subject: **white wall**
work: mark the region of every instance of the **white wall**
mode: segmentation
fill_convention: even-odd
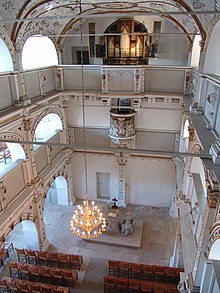
[[[170,207],[175,187],[175,168],[172,160],[152,159],[146,159],[142,157],[140,158],[129,158],[126,164],[125,170],[126,192],[126,200],[128,204],[138,204],[159,207]],[[106,172],[110,173],[110,197],[117,197],[118,191],[118,186],[119,170],[117,160],[114,156],[92,155],[87,155],[88,175],[88,182],[89,199],[97,199],[97,185],[96,172]],[[85,184],[84,159],[83,155],[74,153],[73,156],[72,166],[73,178],[73,193],[76,198],[85,198]]]
[[[186,36],[177,28],[171,22],[167,21],[162,21],[162,24],[161,33],[172,33],[169,35],[170,34],[161,35],[160,37],[159,50],[158,58],[156,59],[150,58],[149,63],[151,65],[169,65],[186,66],[188,63],[188,44]]]

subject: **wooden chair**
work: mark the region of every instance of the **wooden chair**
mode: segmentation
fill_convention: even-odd
[[[47,285],[42,284],[41,287],[41,292],[44,293],[52,293],[53,291],[52,287],[51,287]]]
[[[33,250],[26,250],[27,258],[27,262],[30,264],[38,265],[36,264],[38,264],[38,260],[36,252]]]
[[[44,251],[38,251],[37,254],[38,264],[41,266],[48,266],[48,253]]]
[[[132,278],[140,280],[142,279],[142,265],[137,263],[131,263],[130,269],[130,273],[131,277]]]
[[[22,293],[29,293],[30,291],[29,285],[27,283],[23,282],[19,281],[21,282],[16,282],[18,289],[19,292]]]
[[[16,265],[18,266],[19,274],[19,278],[25,280],[29,280],[29,273],[27,264],[19,263]]]
[[[18,263],[10,263],[8,264],[9,268],[10,276],[12,278],[19,278],[19,270],[17,264]]]
[[[10,280],[7,280],[6,283],[7,288],[7,292],[13,293],[18,292],[19,292],[17,285],[14,281]]]
[[[50,252],[49,254],[48,252],[48,265],[51,267],[58,267],[58,253],[54,252]]]
[[[154,275],[154,266],[152,265],[148,265],[142,264],[142,280],[151,281],[153,281]]]
[[[80,256],[78,255],[74,255],[70,254],[68,257],[69,259],[69,263],[70,269],[73,269],[80,270],[81,266],[81,261],[82,261]]]
[[[153,292],[156,293],[166,293],[166,284],[158,282],[153,282]]]
[[[166,287],[166,293],[179,293],[179,290],[178,290],[176,285],[174,284],[167,284]]]
[[[129,278],[130,274],[130,265],[132,265],[128,262],[126,262],[120,261],[119,264],[119,277],[128,278]]]
[[[38,266],[28,266],[29,278],[30,281],[36,281],[34,282],[39,281],[40,281],[41,277],[41,273],[39,271]]]
[[[109,275],[115,276],[119,276],[119,262],[121,261],[113,260],[108,260],[108,267]]]
[[[40,275],[40,282],[42,282],[49,283],[50,285],[51,281],[51,273],[50,268],[46,267],[39,267],[39,270],[38,268]]]
[[[76,280],[78,279],[78,275],[76,271],[68,270],[64,270],[63,268],[62,272],[62,276],[63,286],[70,287],[72,287],[73,289]]]
[[[60,269],[56,268],[51,268],[50,273],[51,271],[51,280],[52,284],[55,284],[61,286],[63,283],[63,279],[62,274]]]
[[[152,293],[153,291],[153,282],[149,281],[140,281],[140,292],[143,293],[141,292],[146,293]]]
[[[21,249],[15,248],[17,255],[18,262],[25,263],[27,263],[27,258],[26,251],[25,249]]]
[[[129,279],[128,282],[128,293],[135,293],[139,292],[140,282],[139,280],[131,279]]]
[[[60,268],[69,269],[70,267],[70,263],[69,258],[67,254],[59,253],[58,254],[58,267]]]
[[[104,293],[115,293],[115,279],[117,279],[113,276],[104,276]]]
[[[176,268],[171,267],[167,267],[165,271],[166,281],[166,283],[177,284],[179,283],[179,280],[176,274]]]
[[[32,293],[40,293],[41,291],[41,286],[40,285],[36,283],[37,284],[30,282],[29,286]]]
[[[7,288],[6,281],[4,280],[0,280],[0,292],[4,293],[7,292]]]
[[[127,293],[128,289],[128,280],[127,278],[123,278],[117,277],[116,280],[116,293]]]
[[[155,282],[159,282],[163,283],[167,280],[165,280],[165,275],[166,267],[164,266],[159,266],[155,265],[154,268],[154,280]]]

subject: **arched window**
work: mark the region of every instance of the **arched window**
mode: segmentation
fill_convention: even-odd
[[[36,128],[34,137],[36,142],[47,141],[59,131],[63,129],[61,120],[59,116],[56,114],[52,113],[47,115],[41,120]],[[35,149],[39,147],[35,145]]]
[[[218,75],[220,75],[220,56],[219,52],[220,44],[220,21],[218,21],[213,30],[209,39],[209,40],[206,53],[205,56],[205,60],[204,65],[203,72]]]
[[[196,35],[194,39],[192,50],[191,62],[191,66],[196,67],[198,67],[199,63],[200,55],[200,44],[199,44],[201,40],[201,36],[200,35]]]
[[[36,36],[29,37],[25,43],[23,48],[22,55],[22,65],[24,70],[42,67],[50,66],[54,65],[58,65],[58,59],[56,49],[53,43],[48,37],[40,35],[34,35]]]
[[[14,71],[13,70],[13,65],[11,56],[9,51],[3,40],[0,37],[0,54],[1,58],[0,65],[0,72]]]
[[[26,159],[26,157],[23,149],[21,145],[17,143],[5,143],[1,142],[0,145],[0,173],[9,168],[15,163],[21,160],[22,160]]]
[[[210,251],[209,255],[209,259],[211,259],[220,260],[220,253],[219,255],[220,247],[220,239],[217,239],[213,244]]]

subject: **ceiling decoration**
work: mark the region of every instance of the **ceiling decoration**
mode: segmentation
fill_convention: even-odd
[[[12,41],[20,41],[24,38],[28,30],[34,31],[35,28],[46,30],[58,38],[61,33],[67,33],[70,28],[77,24],[80,14],[84,17],[91,15],[91,18],[101,14],[110,15],[123,13],[123,17],[132,13],[156,13],[160,15],[164,13],[180,27],[184,27],[185,31],[189,33],[200,32],[204,40],[210,24],[214,17],[214,14],[208,14],[186,15],[187,12],[215,11],[220,9],[220,0],[156,0],[150,1],[128,0],[124,1],[112,0],[107,1],[91,0],[81,1],[81,13],[79,6],[80,0],[58,0],[52,1],[48,0],[0,0],[0,14],[1,26],[6,28],[7,32],[11,37]],[[14,22],[15,18],[16,20],[25,19],[32,19],[28,22]],[[7,20],[4,24],[2,20]],[[169,12],[171,12],[170,18],[169,16]],[[39,19],[37,22],[35,19]]]

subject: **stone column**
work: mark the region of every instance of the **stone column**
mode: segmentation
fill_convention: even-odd
[[[184,159],[179,157],[172,157],[174,164],[175,162],[176,178],[176,188],[174,193],[171,207],[169,209],[169,214],[172,216],[177,217],[177,208],[175,202],[176,198],[177,198],[182,195],[183,180],[184,174]]]
[[[25,82],[24,73],[22,65],[22,49],[20,45],[21,44],[16,44],[16,69],[18,72],[18,77],[19,95],[19,100],[17,101],[15,101],[15,106],[19,106],[18,107],[22,106],[26,106],[32,103],[28,96],[26,90]]]
[[[72,169],[71,164],[72,160],[70,157],[66,162],[66,171],[68,175],[68,177],[66,178],[68,185],[68,204],[71,206],[73,206],[76,200],[76,199],[73,193],[73,186],[72,173]]]
[[[108,75],[106,70],[102,70],[102,93],[107,93],[108,91]]]
[[[43,201],[43,196],[41,193],[39,197],[38,195],[38,198],[34,198],[33,202],[34,210],[37,219],[36,224],[37,232],[39,245],[39,249],[42,250],[47,250],[47,249],[49,246],[49,242],[46,237],[46,233],[44,220]]]
[[[25,174],[27,182],[27,183],[29,186],[33,183],[35,183],[39,180],[36,167],[34,150],[33,145],[29,144],[28,143],[27,148],[28,156],[29,158],[27,166],[27,171]],[[30,141],[34,140],[33,139],[31,131],[32,127],[32,121],[30,118],[27,118],[23,119],[23,128],[24,132],[25,140]]]
[[[127,160],[123,153],[120,153],[120,155],[117,160],[118,161],[119,173],[118,193],[118,206],[121,206],[126,207],[126,193],[125,176],[125,168]]]
[[[0,181],[0,211],[5,210],[7,207],[7,202],[6,191],[6,187],[4,185],[3,181]]]
[[[56,74],[55,72],[56,76],[55,75],[56,83],[56,90],[61,91],[65,90],[64,89],[64,85],[63,74],[63,69],[61,68],[56,68]]]

